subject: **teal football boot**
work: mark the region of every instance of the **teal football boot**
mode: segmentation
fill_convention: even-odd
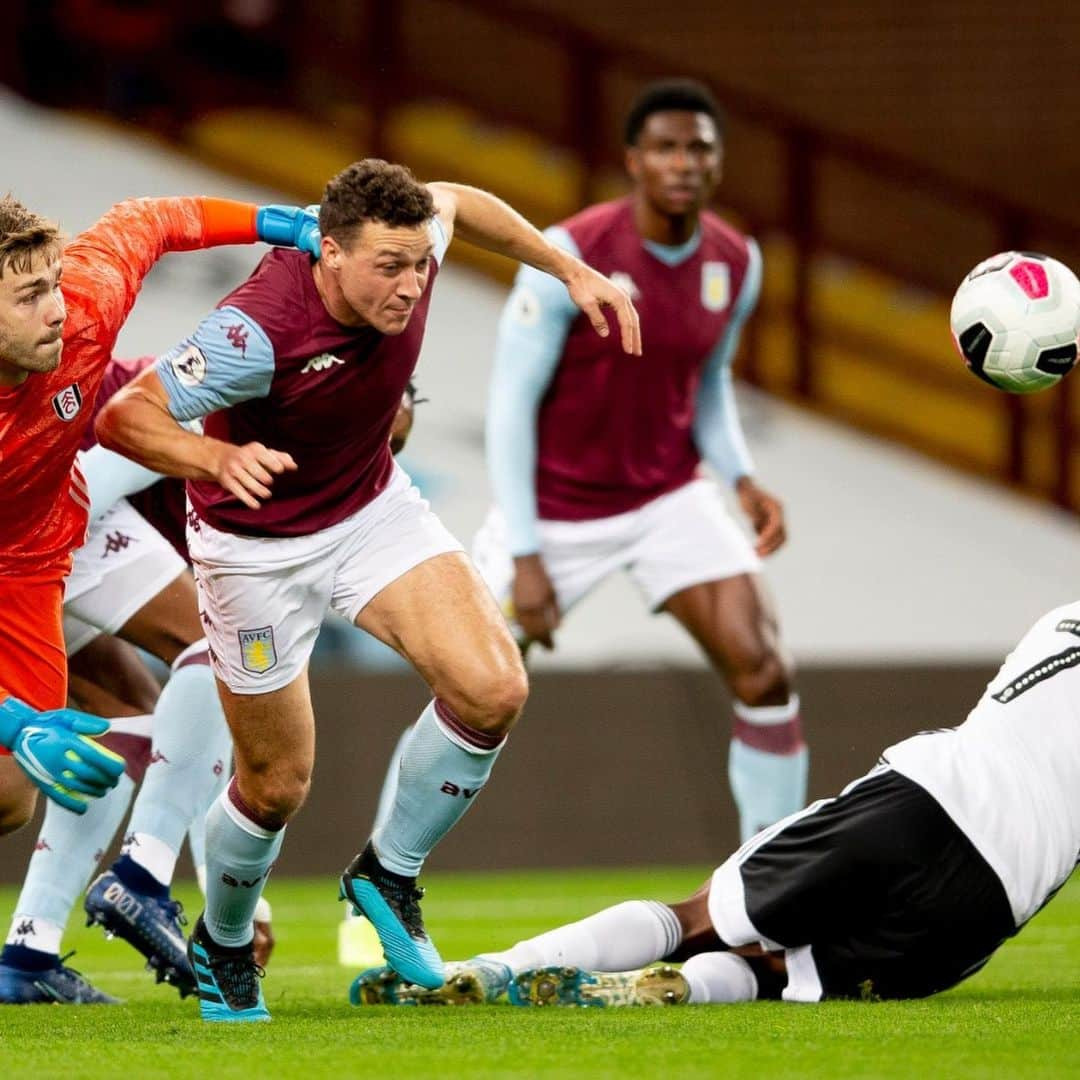
[[[259,981],[266,972],[254,962],[252,944],[239,947],[218,946],[210,937],[200,916],[188,942],[188,956],[196,978],[201,1017],[204,1021],[237,1023],[270,1021],[271,1017],[266,1007]]]
[[[362,853],[355,858],[341,878],[339,898],[350,902],[357,914],[366,917],[376,930],[388,965],[405,981],[430,990],[436,989],[443,984],[443,963],[423,924],[419,903],[425,892],[415,884],[417,879],[396,874],[381,866],[370,841]]]

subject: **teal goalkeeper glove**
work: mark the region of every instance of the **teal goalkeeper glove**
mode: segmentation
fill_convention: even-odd
[[[104,734],[110,726],[106,720],[72,709],[61,709],[38,712],[17,698],[9,697],[0,703],[0,745],[10,749],[15,760],[44,794],[67,809],[79,814],[85,813],[88,804],[84,796],[101,797],[116,785],[125,768],[123,758],[97,743],[91,736]]]
[[[258,239],[269,244],[294,247],[318,259],[321,252],[321,235],[318,222],[318,206],[305,208],[273,204],[259,207],[256,214],[256,228]]]

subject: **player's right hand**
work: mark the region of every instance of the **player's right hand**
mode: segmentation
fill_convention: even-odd
[[[539,554],[515,557],[512,596],[515,619],[530,641],[535,641],[548,650],[554,649],[553,633],[562,621],[554,587]]]
[[[270,449],[257,441],[240,446],[228,443],[220,443],[220,450],[214,470],[215,480],[250,509],[258,509],[261,501],[269,498],[274,477],[288,471],[295,471],[298,467],[290,454]]]
[[[39,712],[17,699],[8,697],[0,707],[0,727],[15,760],[44,794],[72,812],[83,814],[87,808],[87,797],[101,797],[116,785],[125,768],[124,759],[96,742],[93,737],[109,731],[108,720],[67,708]]]

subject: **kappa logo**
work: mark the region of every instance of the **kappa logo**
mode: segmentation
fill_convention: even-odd
[[[16,937],[23,938],[35,935],[36,931],[35,925],[33,919],[25,919],[18,924],[15,929],[15,933]]]
[[[189,387],[194,387],[203,383],[207,373],[207,364],[206,357],[198,347],[191,345],[184,349],[172,359],[171,364],[172,369],[178,381],[183,385]]]
[[[246,359],[246,346],[248,338],[248,331],[242,323],[229,326],[226,330],[226,335],[227,339],[234,348],[239,350]]]
[[[272,625],[263,627],[238,631],[242,665],[245,670],[255,674],[262,674],[274,668],[278,661]]]
[[[119,552],[125,549],[133,542],[138,542],[136,538],[118,531],[106,535],[105,549],[100,557],[104,559],[111,554]]]
[[[70,422],[79,413],[82,403],[82,396],[77,382],[58,392],[52,399],[53,408],[60,420]]]
[[[701,297],[702,305],[709,311],[716,312],[724,310],[730,304],[730,266],[725,262],[707,261],[702,264]]]
[[[632,300],[638,300],[641,296],[641,292],[629,273],[624,271],[614,271],[609,276],[609,280],[629,295]]]
[[[308,361],[301,370],[301,374],[305,374],[313,372],[320,372],[331,368],[336,365],[344,365],[345,361],[329,353],[324,353],[308,360]]]

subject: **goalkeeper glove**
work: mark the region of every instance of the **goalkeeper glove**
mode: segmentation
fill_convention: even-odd
[[[269,244],[294,247],[318,259],[321,251],[321,235],[318,222],[318,205],[306,208],[272,204],[258,208],[256,215],[256,229],[258,239]]]
[[[87,808],[86,796],[101,797],[116,785],[125,768],[124,759],[96,742],[91,736],[104,734],[110,728],[107,720],[67,708],[38,712],[14,696],[0,702],[0,744],[10,750],[15,760],[44,794],[69,810],[81,815]]]

